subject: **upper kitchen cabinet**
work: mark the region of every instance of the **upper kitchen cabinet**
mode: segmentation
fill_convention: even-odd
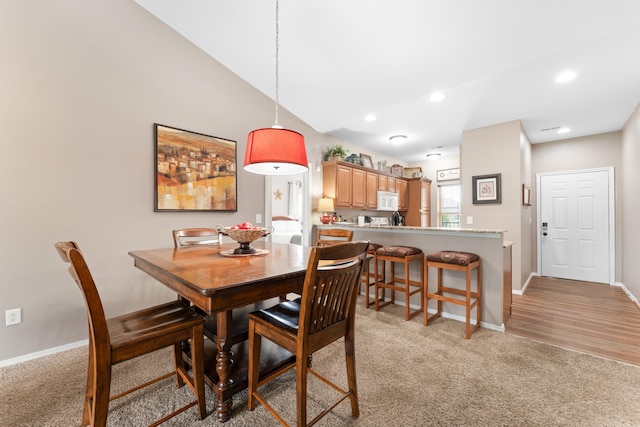
[[[351,207],[352,199],[352,173],[353,169],[351,167],[339,164],[336,161],[323,163],[323,192],[325,197],[333,198],[335,202],[335,207]]]
[[[408,180],[408,189],[407,206],[405,218],[405,224],[408,226],[430,227],[430,194],[431,180],[423,178],[413,178]]]

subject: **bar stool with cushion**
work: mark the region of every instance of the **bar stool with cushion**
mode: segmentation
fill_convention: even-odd
[[[353,235],[353,231],[344,229],[318,229],[316,239],[315,246],[323,246],[339,244],[345,242],[352,241]]]
[[[375,304],[375,310],[377,311],[386,305],[395,303],[395,291],[404,292],[406,307],[405,320],[409,320],[423,310],[423,280],[424,254],[422,250],[418,248],[406,246],[385,246],[376,250],[375,276],[377,278],[375,284],[375,294],[377,298],[379,290],[391,289],[391,300],[386,302],[376,299]],[[411,280],[410,275],[410,264],[414,261],[418,261],[420,268],[420,280]],[[382,262],[383,268],[386,262],[390,262],[390,280],[387,282],[381,272],[378,271],[378,261]],[[410,297],[416,294],[420,294],[420,308],[411,313],[410,305]],[[395,266],[398,262],[404,266],[404,277],[396,277]]]
[[[479,256],[473,253],[453,251],[442,251],[434,253],[426,255],[424,273],[425,277],[424,310],[424,325],[428,326],[428,322],[441,315],[443,301],[459,305],[466,306],[466,339],[470,338],[471,334],[480,327],[481,317],[481,291],[482,285],[481,260]],[[444,269],[465,272],[466,276],[466,285],[465,290],[442,285],[442,277]],[[429,267],[437,268],[438,273],[437,292],[429,292],[428,271]],[[428,315],[428,299],[437,299],[437,312],[431,316]],[[477,276],[476,292],[471,289],[471,273],[475,268]],[[476,325],[471,326],[471,311],[476,308]]]
[[[375,268],[371,269],[371,262],[378,263],[376,252],[382,245],[374,243],[370,243],[367,252],[367,256],[363,268],[363,275],[362,273],[360,284],[365,286],[365,308],[370,308],[368,307],[376,301],[370,301],[370,295],[369,291],[371,287],[375,287],[375,282],[379,280],[375,274]],[[381,288],[383,292],[381,297],[376,294],[375,298],[384,301],[385,289]],[[381,278],[385,278],[385,265],[383,262],[382,267]]]

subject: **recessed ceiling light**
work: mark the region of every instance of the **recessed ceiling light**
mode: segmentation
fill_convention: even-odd
[[[427,159],[431,160],[435,160],[441,157],[441,153],[430,153],[426,155]]]
[[[376,116],[372,114],[367,114],[369,115],[365,116],[365,121],[370,122],[372,122],[376,120]]]
[[[389,140],[393,143],[397,145],[403,143],[407,138],[407,136],[405,135],[394,135],[389,138]]]
[[[572,71],[568,70],[561,73],[556,77],[555,82],[558,83],[562,83],[570,81],[574,79],[577,75],[574,71]]]
[[[438,102],[444,99],[445,97],[445,95],[441,92],[434,92],[430,97],[430,101],[436,103],[434,102]]]
[[[558,135],[559,134],[562,134],[570,132],[571,129],[567,127],[562,127],[557,130]]]

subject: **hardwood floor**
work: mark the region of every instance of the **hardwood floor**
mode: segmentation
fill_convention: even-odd
[[[583,282],[543,277],[533,277],[523,296],[513,295],[512,314],[506,324],[506,332],[566,348],[636,365],[640,365],[640,310],[621,288],[599,283]]]

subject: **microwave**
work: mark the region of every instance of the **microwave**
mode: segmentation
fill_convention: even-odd
[[[397,211],[398,207],[398,194],[393,192],[383,191],[377,191],[377,210],[382,211]]]

